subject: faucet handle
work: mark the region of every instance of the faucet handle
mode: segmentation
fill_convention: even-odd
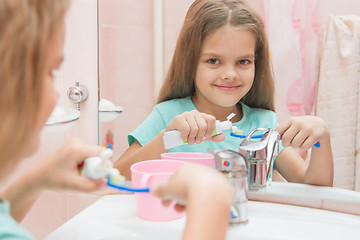
[[[231,211],[229,219],[230,224],[242,224],[248,222],[247,197],[247,192],[248,186],[247,181],[248,165],[245,157],[240,153],[230,150],[207,150],[212,152],[214,156],[216,169],[224,174],[224,175],[232,185],[235,191],[235,198],[231,208]]]
[[[215,162],[215,166],[218,171],[225,172],[241,172],[247,174],[248,168],[246,158],[240,153],[230,150],[211,150],[214,156]]]

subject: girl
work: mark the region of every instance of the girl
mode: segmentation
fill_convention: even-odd
[[[282,144],[285,148],[277,157],[274,166],[287,181],[332,186],[333,180],[333,162],[329,129],[321,119],[312,116],[294,117],[278,125],[277,118],[274,112],[274,81],[272,75],[269,56],[269,48],[262,20],[250,7],[240,0],[196,0],[189,8],[177,42],[171,65],[160,92],[158,103],[145,121],[134,131],[128,137],[130,146],[115,164],[121,172],[129,176],[129,168],[131,164],[140,161],[159,158],[161,154],[168,151],[205,152],[209,149],[229,149],[237,151],[241,140],[229,136],[229,131],[219,135],[211,137],[216,119],[223,121],[232,113],[237,113],[232,120],[233,124],[246,135],[252,130],[259,127],[276,129],[282,136]],[[183,140],[189,143],[170,149],[164,149],[162,133],[171,130],[180,130]],[[309,167],[293,148],[307,150],[313,146],[316,142],[320,142],[321,148],[313,148]]]
[[[7,177],[21,159],[33,154],[38,147],[40,131],[55,106],[57,95],[53,86],[53,71],[59,67],[63,59],[63,48],[65,31],[64,24],[64,17],[69,5],[69,0],[0,0],[0,117],[0,182]],[[78,175],[78,166],[85,158],[99,155],[103,148],[89,146],[77,139],[73,139],[67,144],[27,171],[10,186],[1,193],[0,202],[0,239],[32,239],[31,235],[16,223],[22,219],[42,190],[49,189],[63,189],[85,191],[94,191],[103,185],[102,181],[94,181]],[[152,188],[153,194],[164,199],[166,203],[170,199],[176,198],[182,206],[187,205],[188,220],[183,239],[224,239],[226,232],[230,209],[233,198],[233,189],[222,175],[202,166],[184,165],[178,171],[168,184]],[[203,188],[204,181],[211,181],[215,188]],[[216,217],[207,216],[216,205],[215,213]],[[212,231],[206,231],[209,223],[212,227]],[[202,209],[205,198],[207,205]],[[192,181],[187,179],[188,175],[192,176]],[[197,190],[203,187],[202,191]]]

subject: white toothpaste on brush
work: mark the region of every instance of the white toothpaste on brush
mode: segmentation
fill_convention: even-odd
[[[184,144],[187,144],[187,141],[183,141],[181,134],[181,131],[177,130],[171,130],[173,131],[164,132],[163,135],[164,148],[166,149],[170,149]],[[225,121],[220,122],[219,120],[216,120],[215,125],[215,127],[211,136],[215,136],[222,133],[225,130],[231,129],[232,127],[232,122],[229,120],[232,118],[236,115],[235,113],[231,113],[227,118],[227,120]]]
[[[118,184],[123,184],[125,181],[125,177],[121,175],[119,171],[113,167],[113,165],[110,159],[114,152],[110,149],[106,149],[98,156],[94,157],[90,157],[84,160],[84,165],[82,171],[82,175],[95,180],[105,178],[109,176],[112,182]]]

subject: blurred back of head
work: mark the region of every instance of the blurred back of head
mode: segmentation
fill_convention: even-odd
[[[34,127],[36,123],[38,114],[39,104],[41,100],[44,71],[44,63],[46,59],[46,50],[51,37],[63,21],[65,14],[68,9],[70,4],[70,0],[0,0],[0,134],[0,179],[7,172],[14,167],[19,159],[24,156],[24,151],[28,146],[33,136]]]

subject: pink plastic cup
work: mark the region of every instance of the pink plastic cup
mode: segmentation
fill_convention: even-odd
[[[138,188],[148,187],[154,184],[164,183],[168,181],[171,176],[184,162],[180,161],[172,160],[149,160],[133,164],[131,167],[132,186]],[[150,221],[169,221],[178,219],[186,215],[183,211],[180,213],[174,210],[175,201],[171,206],[167,207],[163,206],[160,199],[148,193],[135,193],[137,209],[137,215],[142,219]]]
[[[206,165],[212,168],[214,168],[214,158],[212,154],[209,154],[197,152],[168,152],[170,153],[165,153],[161,154],[161,159],[177,160],[185,162],[189,162],[201,164]]]

